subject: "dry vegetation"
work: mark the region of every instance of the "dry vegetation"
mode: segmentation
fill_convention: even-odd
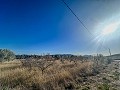
[[[23,61],[16,61],[4,62],[0,64],[0,71],[1,69],[0,79],[1,89],[5,90],[8,88],[11,90],[59,90],[70,89],[74,89],[78,88],[78,83],[82,82],[82,77],[89,75],[92,73],[92,62],[85,62],[81,63],[79,60],[76,64],[76,62],[72,62],[65,60],[62,63],[60,60],[50,61],[44,61],[44,62],[40,60],[31,60],[27,62],[25,60]]]
[[[84,61],[76,60],[78,61],[62,60],[55,60],[53,59],[49,60],[44,58],[42,59],[36,59],[30,58],[28,59],[21,60],[17,60],[6,62],[1,62],[0,65],[0,90],[120,90],[119,79],[120,73],[118,72],[119,70],[119,63],[117,62],[113,62],[110,64],[104,66],[103,64],[96,64],[95,62],[89,61]]]

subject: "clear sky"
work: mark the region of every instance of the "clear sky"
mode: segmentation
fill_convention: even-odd
[[[104,30],[104,26],[105,27],[114,22],[120,22],[119,17],[120,19],[120,0],[65,0],[65,1],[83,22],[89,30],[93,35],[93,37],[91,37],[91,36],[76,18],[65,5],[61,0],[0,0],[0,48],[5,48],[10,49],[17,53],[18,54],[34,54],[49,53],[53,54],[58,53],[62,53],[83,54],[92,54],[100,52],[98,53],[108,54],[108,50],[104,48],[111,48],[112,53],[120,53],[120,29],[118,24],[117,28],[116,32],[115,32],[104,37],[103,38],[99,37],[101,30]],[[101,47],[101,43],[103,43],[102,45]],[[95,38],[98,37],[97,39]]]

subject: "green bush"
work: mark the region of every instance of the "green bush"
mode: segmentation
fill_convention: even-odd
[[[109,90],[110,88],[110,87],[107,83],[103,83],[105,84],[102,84],[98,86],[98,90]]]
[[[11,51],[7,49],[0,49],[0,62],[7,61],[9,61],[15,59],[15,54]]]

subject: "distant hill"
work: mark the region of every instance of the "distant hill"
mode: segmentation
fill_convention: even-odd
[[[112,54],[114,55],[110,55],[113,56],[120,56],[120,54]]]
[[[115,60],[120,60],[120,54],[114,54],[110,56],[107,56],[107,57],[112,59]]]

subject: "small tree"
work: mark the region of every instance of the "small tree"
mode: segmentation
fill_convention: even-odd
[[[43,76],[45,70],[49,67],[53,65],[54,64],[54,60],[48,61],[49,60],[45,59],[44,58],[39,60],[38,58],[38,60],[36,59],[29,58],[25,60],[21,60],[22,66],[27,67],[31,72],[33,66],[34,67],[38,67],[39,70],[41,70]]]
[[[38,66],[38,67],[41,71],[43,76],[45,70],[49,67],[53,65],[54,61],[50,62],[46,60],[39,60],[41,61],[37,61],[36,66]]]
[[[0,62],[7,61],[9,61],[15,59],[15,54],[11,51],[7,49],[0,49]]]

